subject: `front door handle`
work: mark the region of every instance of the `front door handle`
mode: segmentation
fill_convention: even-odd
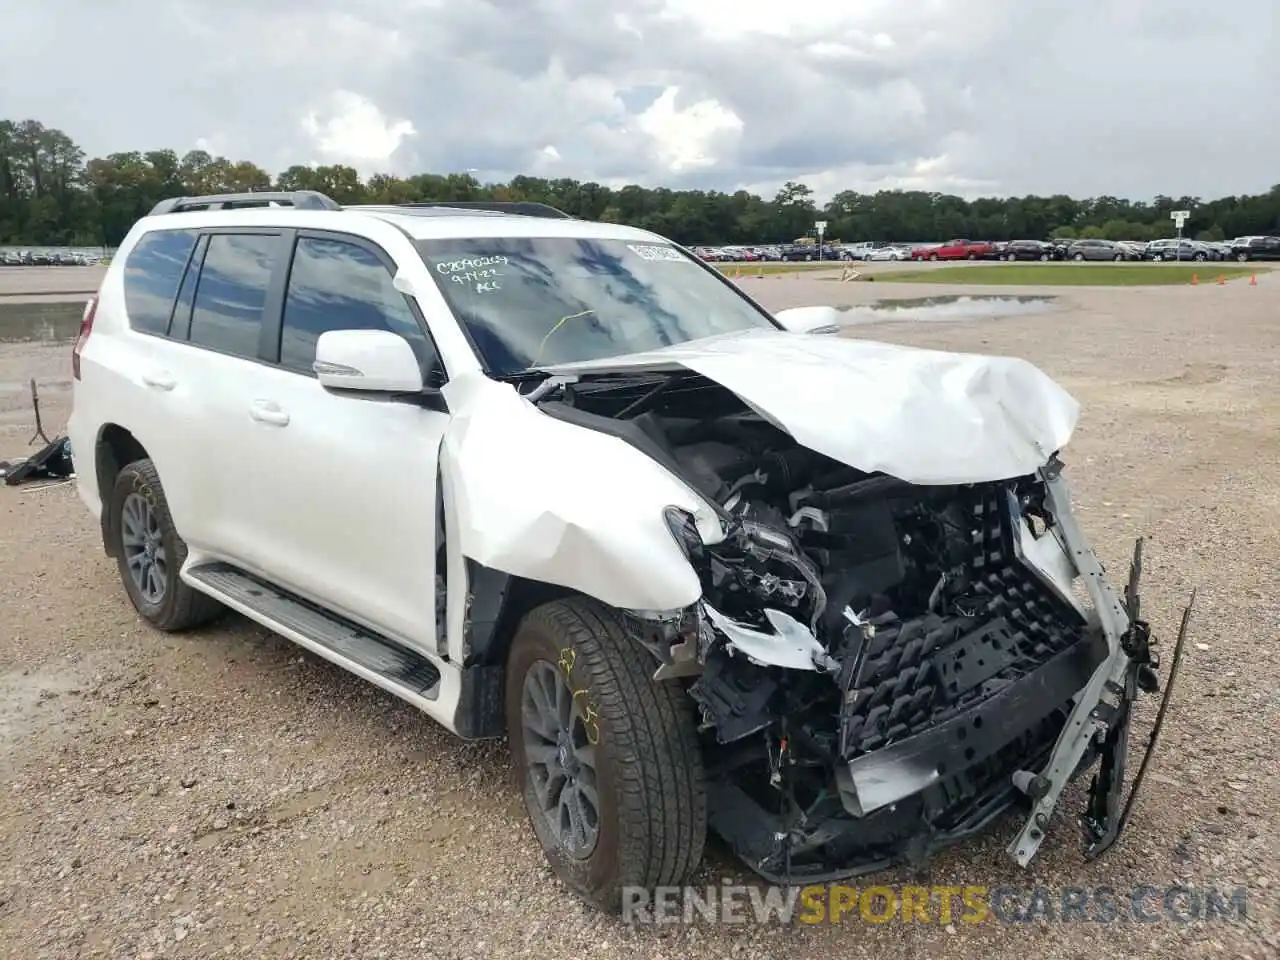
[[[144,384],[155,389],[166,391],[174,389],[177,381],[168,372],[160,372],[143,374],[141,378]]]
[[[250,417],[257,422],[277,426],[284,426],[288,424],[290,419],[288,414],[272,401],[260,400],[254,402],[250,409]]]

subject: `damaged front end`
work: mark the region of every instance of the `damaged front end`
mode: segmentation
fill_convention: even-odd
[[[701,581],[702,599],[683,611],[636,612],[664,679],[683,679],[703,718],[711,825],[754,871],[775,882],[822,882],[923,860],[947,844],[981,830],[1017,801],[1030,804],[1027,821],[1009,851],[1023,866],[1035,855],[1062,787],[1102,756],[1085,819],[1090,852],[1110,846],[1126,817],[1119,803],[1131,700],[1157,685],[1148,627],[1138,616],[1139,549],[1125,599],[1114,596],[1069,509],[1069,495],[1056,458],[1031,475],[990,482],[922,486],[852,468],[803,447],[749,409],[688,417],[689,397],[662,412],[625,402],[627,429],[617,428],[616,402],[634,391],[597,382],[544,407],[543,412],[644,445],[719,509],[726,536],[705,545],[692,516],[678,507],[666,510],[667,525]]]

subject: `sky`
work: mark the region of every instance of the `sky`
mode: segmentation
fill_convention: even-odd
[[[344,163],[369,173],[470,172],[486,183],[519,174],[771,194],[786,180],[801,180],[823,200],[840,190],[927,189],[966,195],[1202,196],[1265,192],[1280,179],[1280,56],[1276,55],[1280,9],[1276,0],[1237,0],[1215,7],[1200,0],[520,0],[131,0],[112,4],[75,0],[44,4],[1,0],[0,118],[35,119],[68,132],[91,156],[126,150],[204,149],[277,172],[293,164]]]

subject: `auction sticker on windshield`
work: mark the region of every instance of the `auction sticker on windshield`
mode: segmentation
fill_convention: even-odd
[[[686,263],[691,262],[674,248],[666,245],[651,245],[627,244],[628,248],[643,259],[654,262],[669,262]]]

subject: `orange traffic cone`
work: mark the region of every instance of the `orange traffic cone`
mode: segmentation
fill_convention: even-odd
[[[1251,275],[1250,285],[1252,286],[1256,286],[1256,275]]]
[[[1225,285],[1225,275],[1220,274],[1218,281],[1218,285]]]
[[[1190,282],[1192,286],[1198,284],[1198,277],[1194,272]]]

